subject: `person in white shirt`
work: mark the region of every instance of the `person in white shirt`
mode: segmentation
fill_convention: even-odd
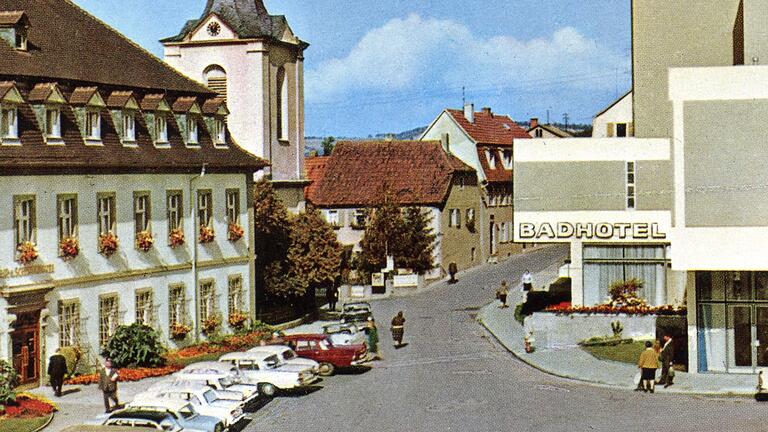
[[[532,290],[532,276],[529,270],[526,270],[523,275],[521,279],[522,285],[522,289],[525,293]]]

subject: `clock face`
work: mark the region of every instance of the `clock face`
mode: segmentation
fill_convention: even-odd
[[[207,27],[207,31],[210,36],[215,36],[219,35],[221,28],[220,24],[217,22],[211,22]]]

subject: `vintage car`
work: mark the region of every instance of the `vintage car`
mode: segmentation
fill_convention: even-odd
[[[198,413],[220,419],[227,428],[238,423],[244,418],[244,414],[241,402],[219,398],[217,391],[204,384],[197,384],[180,381],[173,381],[159,383],[152,387],[146,392],[140,394],[135,397],[136,400],[146,399],[167,399],[187,401],[193,406]]]
[[[300,356],[312,359],[320,363],[319,374],[323,376],[328,376],[333,375],[336,369],[339,368],[362,365],[371,361],[371,357],[369,354],[365,345],[334,345],[329,335],[319,334],[297,334],[293,335],[287,335],[283,337],[284,342],[289,346]]]
[[[258,386],[246,381],[239,368],[233,365],[226,365],[219,362],[210,361],[208,362],[200,362],[189,365],[172,376],[177,380],[189,380],[203,383],[218,391],[222,392],[221,398],[229,399],[231,392],[240,393],[240,399],[244,405],[259,397],[259,390]]]
[[[301,357],[298,356],[290,347],[283,345],[264,345],[260,346],[257,346],[247,351],[250,352],[259,352],[277,356],[283,363],[291,365],[298,365],[311,368],[317,374],[319,370],[319,363],[313,360]]]
[[[148,397],[143,396],[141,397],[135,397],[133,401],[127,405],[128,409],[136,410],[166,412],[174,416],[178,423],[186,430],[198,430],[210,432],[222,432],[225,428],[223,421],[219,418],[200,414],[189,401],[173,399]]]
[[[276,354],[260,352],[237,352],[226,354],[220,357],[219,362],[239,368],[244,381],[257,385],[260,393],[268,397],[274,396],[277,390],[284,390],[307,386],[317,381],[317,375],[310,366],[284,364]]]
[[[372,308],[369,302],[347,302],[342,305],[342,310],[340,319],[342,323],[356,323],[363,324],[367,322],[369,317],[373,317]]]
[[[74,425],[61,430],[64,432],[157,432],[158,429],[154,428],[125,425],[121,426],[117,425],[88,425],[84,424],[82,425]]]
[[[186,427],[171,413],[154,410],[129,409],[114,411],[102,424],[106,426],[118,426],[125,427],[127,431],[137,427],[172,432],[203,432],[207,429],[199,429],[191,427]]]
[[[364,329],[353,323],[334,323],[323,326],[323,333],[329,335],[331,340],[334,345],[357,345],[366,343],[367,337]]]

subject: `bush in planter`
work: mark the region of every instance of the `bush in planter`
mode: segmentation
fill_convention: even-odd
[[[70,376],[74,375],[78,367],[79,363],[83,356],[83,354],[80,348],[73,346],[69,346],[60,348],[59,352],[65,359],[67,367],[67,375]]]
[[[16,401],[16,394],[13,389],[18,385],[18,375],[15,370],[7,361],[0,359],[0,411],[4,411],[4,406],[9,403]]]
[[[165,365],[164,355],[166,351],[165,347],[160,343],[160,337],[154,329],[145,325],[139,323],[135,323],[129,326],[119,326],[104,351],[103,355],[111,359],[115,367],[121,368],[129,366],[150,367],[159,367]]]

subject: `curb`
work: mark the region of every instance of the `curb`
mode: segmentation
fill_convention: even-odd
[[[294,320],[271,326],[277,331],[281,331],[296,327],[303,324],[308,322],[310,320],[311,314],[307,314],[303,316]]]
[[[49,426],[52,422],[54,418],[55,414],[51,413],[49,418],[47,422],[43,425],[37,429],[32,432],[38,432],[42,431]]]
[[[526,359],[510,348],[504,343],[500,339],[489,327],[483,319],[483,312],[478,315],[477,320],[482,326],[494,339],[500,345],[509,353],[514,357],[529,366],[541,372],[560,378],[599,387],[623,390],[630,392],[635,390],[626,386],[598,381],[588,380],[580,377],[576,377],[553,371],[544,368]],[[674,390],[667,390],[663,393],[668,394],[703,396],[737,397],[741,398],[746,397],[751,398],[755,394],[751,392],[709,392],[701,391],[672,389]],[[481,308],[481,311],[487,307],[494,303],[489,303]]]

